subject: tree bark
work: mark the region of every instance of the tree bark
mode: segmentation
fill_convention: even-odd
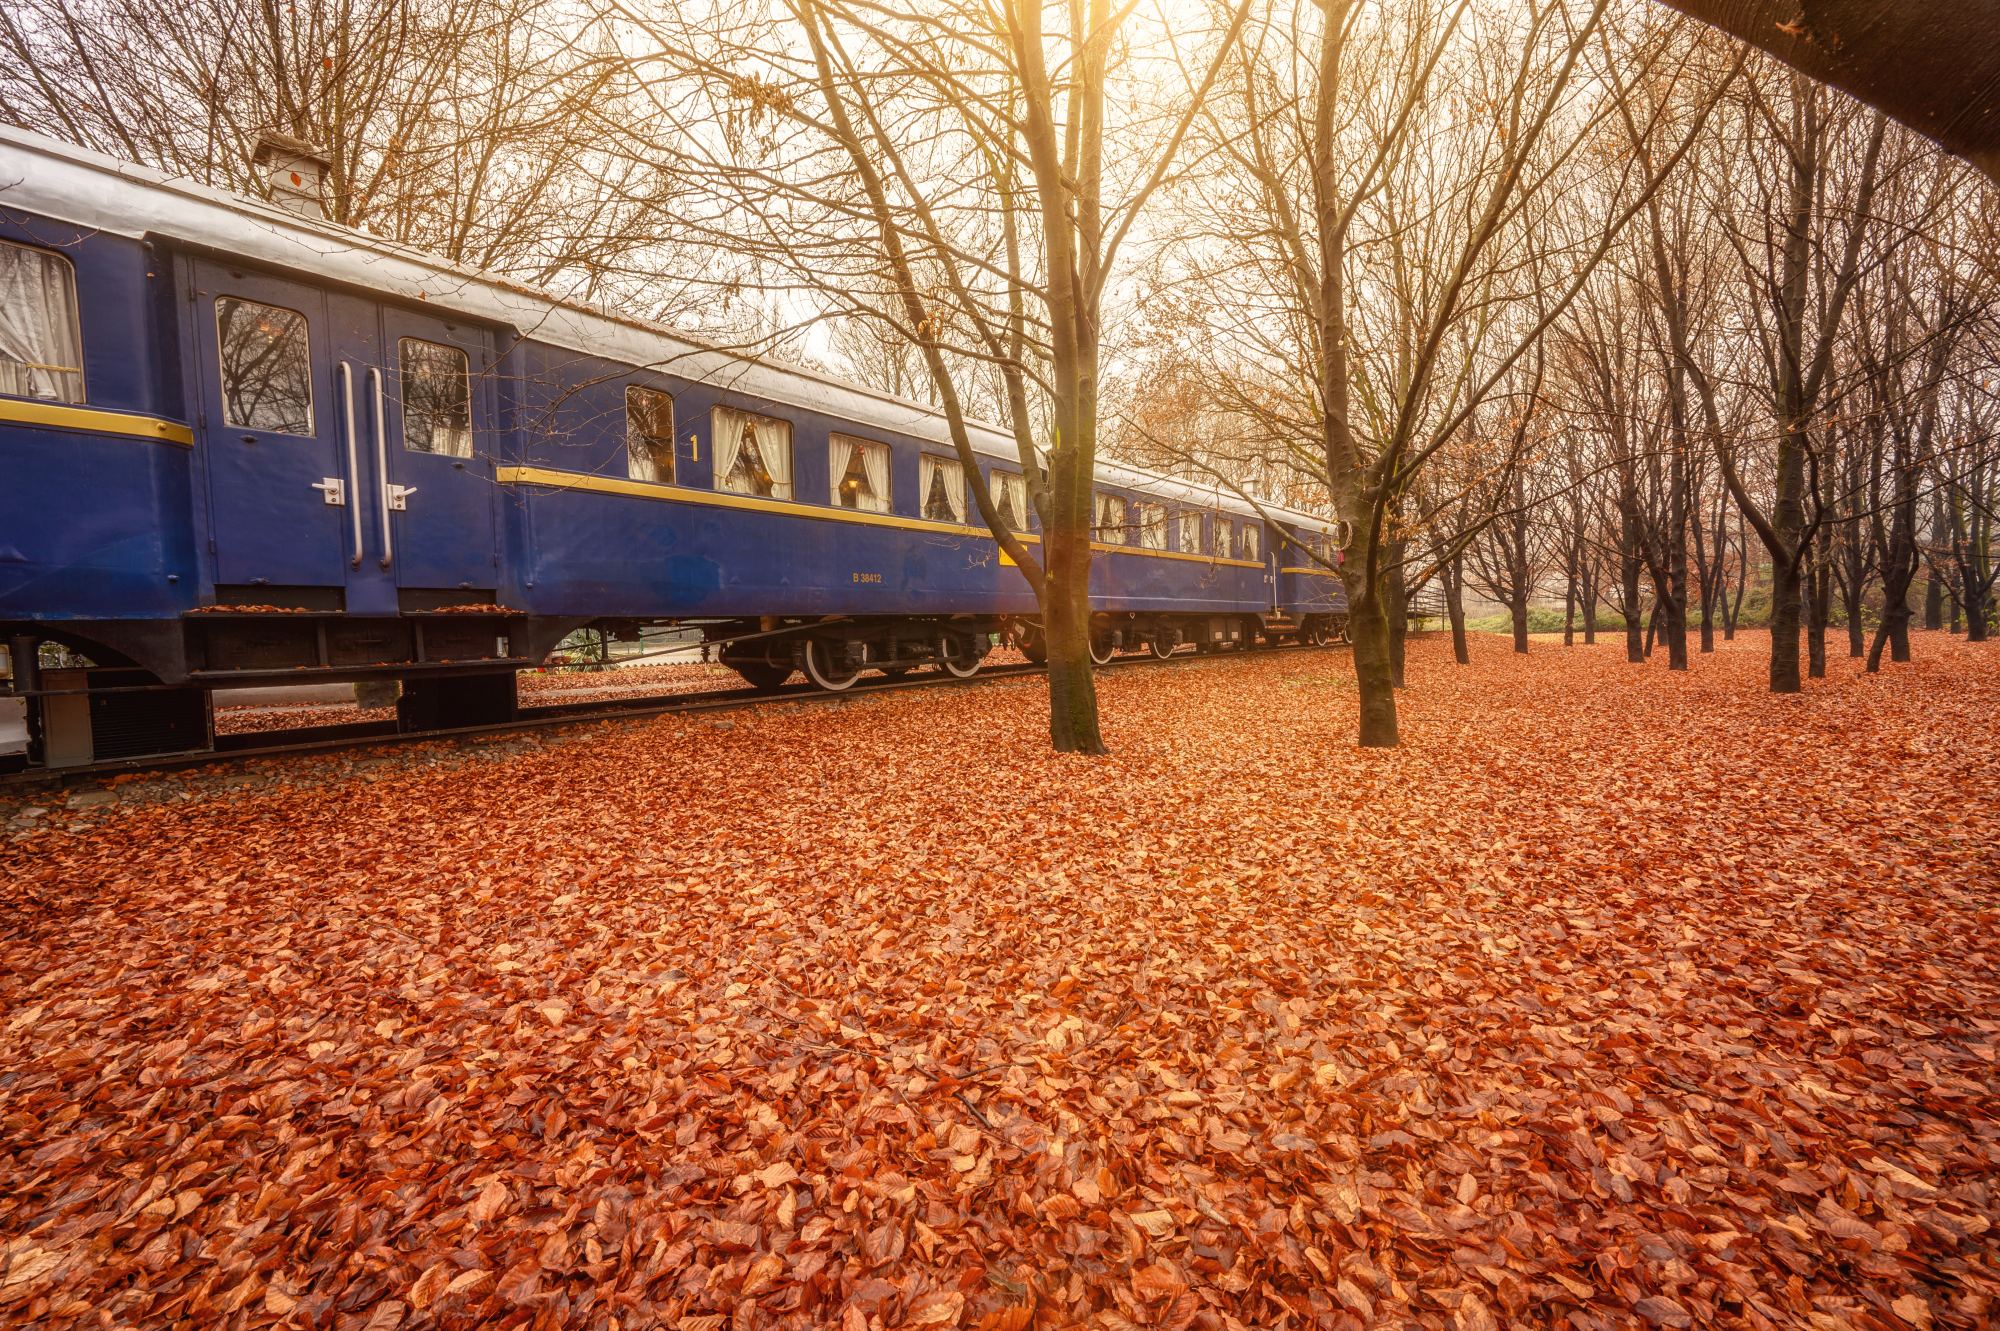
[[[1440,568],[1440,576],[1443,581],[1447,612],[1452,632],[1455,662],[1460,665],[1469,665],[1470,661],[1463,593],[1464,579],[1462,551]]]

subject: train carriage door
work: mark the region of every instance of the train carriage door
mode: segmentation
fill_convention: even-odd
[[[194,325],[200,381],[197,421],[209,494],[210,534],[218,584],[242,587],[339,587],[347,581],[353,484],[339,443],[345,426],[331,364],[331,337],[324,297],[313,287],[200,261],[194,265]]]
[[[489,600],[498,583],[497,510],[494,475],[496,393],[491,335],[484,328],[394,307],[382,308],[379,387],[384,434],[375,457],[381,480],[376,505],[389,533],[388,566],[400,589],[438,591],[446,602],[458,592],[475,592]]]

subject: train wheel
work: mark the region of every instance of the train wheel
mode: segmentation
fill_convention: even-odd
[[[1151,656],[1156,659],[1163,660],[1172,656],[1178,644],[1171,634],[1163,631],[1154,635],[1150,640],[1149,649]]]
[[[1094,666],[1103,667],[1110,663],[1116,654],[1116,648],[1111,638],[1107,635],[1102,637],[1092,636],[1089,647],[1090,658]]]
[[[985,653],[975,648],[969,639],[950,634],[940,635],[937,648],[939,661],[948,674],[959,679],[971,679],[981,670]]]
[[[1329,640],[1329,632],[1326,623],[1322,620],[1315,620],[1302,634],[1303,640],[1312,647],[1325,647]]]
[[[803,655],[804,668],[809,678],[817,687],[830,692],[844,691],[854,684],[860,672],[858,668],[843,671],[828,661],[828,645],[822,642],[808,639]]]
[[[793,669],[790,665],[762,660],[726,660],[722,662],[736,672],[752,687],[761,692],[771,692],[782,686],[791,676]]]

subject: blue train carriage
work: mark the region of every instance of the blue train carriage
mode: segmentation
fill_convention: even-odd
[[[897,673],[927,663],[968,675],[1001,635],[1038,650],[1032,597],[977,518],[969,487],[986,485],[1029,542],[1037,539],[1011,438],[981,429],[978,467],[967,475],[937,418],[921,405],[693,344],[667,330],[570,304],[320,220],[297,181],[315,168],[302,144],[259,154],[293,184],[293,207],[238,198],[1,128],[0,279],[8,292],[0,352],[0,443],[13,483],[0,492],[0,619],[15,692],[29,697],[38,761],[73,762],[210,746],[209,693],[233,685],[388,677],[401,681],[400,720],[411,729],[505,720],[514,710],[514,674],[585,623],[631,633],[644,623],[694,623],[747,680],[769,688],[800,668],[823,686],[843,687],[865,668]],[[1279,557],[1282,534],[1318,520],[1285,512],[1268,524],[1249,506],[1133,470],[1104,468],[1094,582],[1100,653],[1216,646],[1310,627],[1331,611],[1296,597]],[[41,676],[37,644],[67,645],[92,666]]]

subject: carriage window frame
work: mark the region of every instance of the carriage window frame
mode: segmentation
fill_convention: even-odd
[[[918,453],[918,476],[917,515],[924,520],[959,526],[968,525],[973,511],[965,469],[961,458],[925,449]],[[933,511],[931,500],[934,489],[945,497],[945,509]],[[942,490],[936,482],[942,479]],[[956,506],[951,502],[956,497]]]
[[[1016,535],[1030,531],[1030,507],[1025,477],[1022,473],[996,467],[987,472],[987,487],[995,507],[1001,514],[1008,530]],[[1018,512],[1008,503],[1007,492],[1009,482],[1013,483],[1019,498]]]
[[[1204,552],[1203,541],[1203,514],[1198,511],[1184,510],[1176,515],[1175,534],[1178,543],[1177,548],[1181,553],[1200,554]],[[1188,540],[1191,529],[1194,540]]]
[[[1238,524],[1237,535],[1237,558],[1247,561],[1261,561],[1263,557],[1261,535],[1261,527],[1257,522],[1247,520]]]
[[[1212,535],[1210,541],[1214,557],[1220,559],[1232,558],[1234,548],[1235,532],[1233,520],[1216,513],[1211,520]]]
[[[1168,509],[1166,504],[1141,500],[1136,503],[1137,515],[1136,523],[1139,548],[1154,551],[1166,551],[1168,544]]]
[[[712,487],[715,491],[783,503],[793,502],[796,494],[796,433],[793,422],[786,418],[767,415],[743,408],[719,404],[710,409]],[[721,425],[729,414],[742,418],[742,430],[752,431],[758,447],[757,457],[769,490],[754,489],[755,476],[751,477],[753,488],[745,489],[729,484],[737,462],[741,460],[741,439],[728,469],[722,466]],[[754,432],[761,426],[777,427],[780,437],[770,442],[772,452],[766,457],[766,440]],[[774,461],[782,462],[782,473],[769,465]]]
[[[314,438],[318,435],[317,407],[313,368],[311,321],[304,311],[259,300],[224,293],[216,296],[211,304],[217,360],[217,384],[222,418],[229,428],[290,438]],[[272,427],[235,419],[233,412],[234,403],[229,380],[229,362],[223,342],[223,307],[225,303],[291,315],[304,333],[299,360],[304,372],[305,400],[305,422],[302,430]]]
[[[676,484],[678,463],[675,448],[675,399],[672,393],[646,384],[628,383],[624,390],[627,479],[656,484]],[[656,407],[648,429],[641,424],[644,407],[635,410],[635,396],[642,404],[647,397],[664,400],[667,426],[663,435],[657,432],[659,422]],[[656,474],[643,476],[639,472],[642,455],[648,468]],[[664,476],[659,475],[662,447],[666,463]]]
[[[475,455],[473,406],[469,356],[464,349],[449,343],[411,336],[398,338],[397,353],[399,428],[404,451],[467,461]],[[444,352],[456,358],[457,380],[463,413],[463,451],[418,445],[412,442],[411,422],[414,414],[431,424],[432,405],[426,403],[418,414],[411,411],[411,385],[413,381],[428,379],[428,369],[424,375],[412,375],[410,354],[413,348],[421,348],[428,352]],[[427,436],[434,445],[437,436],[434,428]]]
[[[68,320],[74,343],[67,354],[73,357],[75,365],[57,368],[53,362],[18,362],[26,369],[43,369],[60,378],[75,377],[75,396],[48,397],[26,393],[0,393],[0,397],[12,400],[51,403],[62,405],[84,405],[89,401],[87,376],[83,352],[82,318],[74,263],[66,255],[38,246],[0,239],[0,246],[36,256],[44,261],[53,261],[63,274]]]
[[[854,512],[893,514],[894,508],[893,449],[885,442],[836,431],[829,434],[829,501],[832,506]],[[849,503],[846,482],[858,455],[862,463],[863,478],[873,492],[871,505],[860,504],[858,488],[854,494],[856,502]],[[871,455],[880,460],[881,482],[878,487],[868,475],[868,459]],[[832,459],[836,449],[845,456],[837,470]]]
[[[1100,489],[1093,492],[1092,528],[1093,539],[1103,544],[1124,546],[1130,544],[1129,515],[1126,498],[1114,492]],[[1110,514],[1109,505],[1117,505],[1117,519],[1115,523],[1104,521]]]

